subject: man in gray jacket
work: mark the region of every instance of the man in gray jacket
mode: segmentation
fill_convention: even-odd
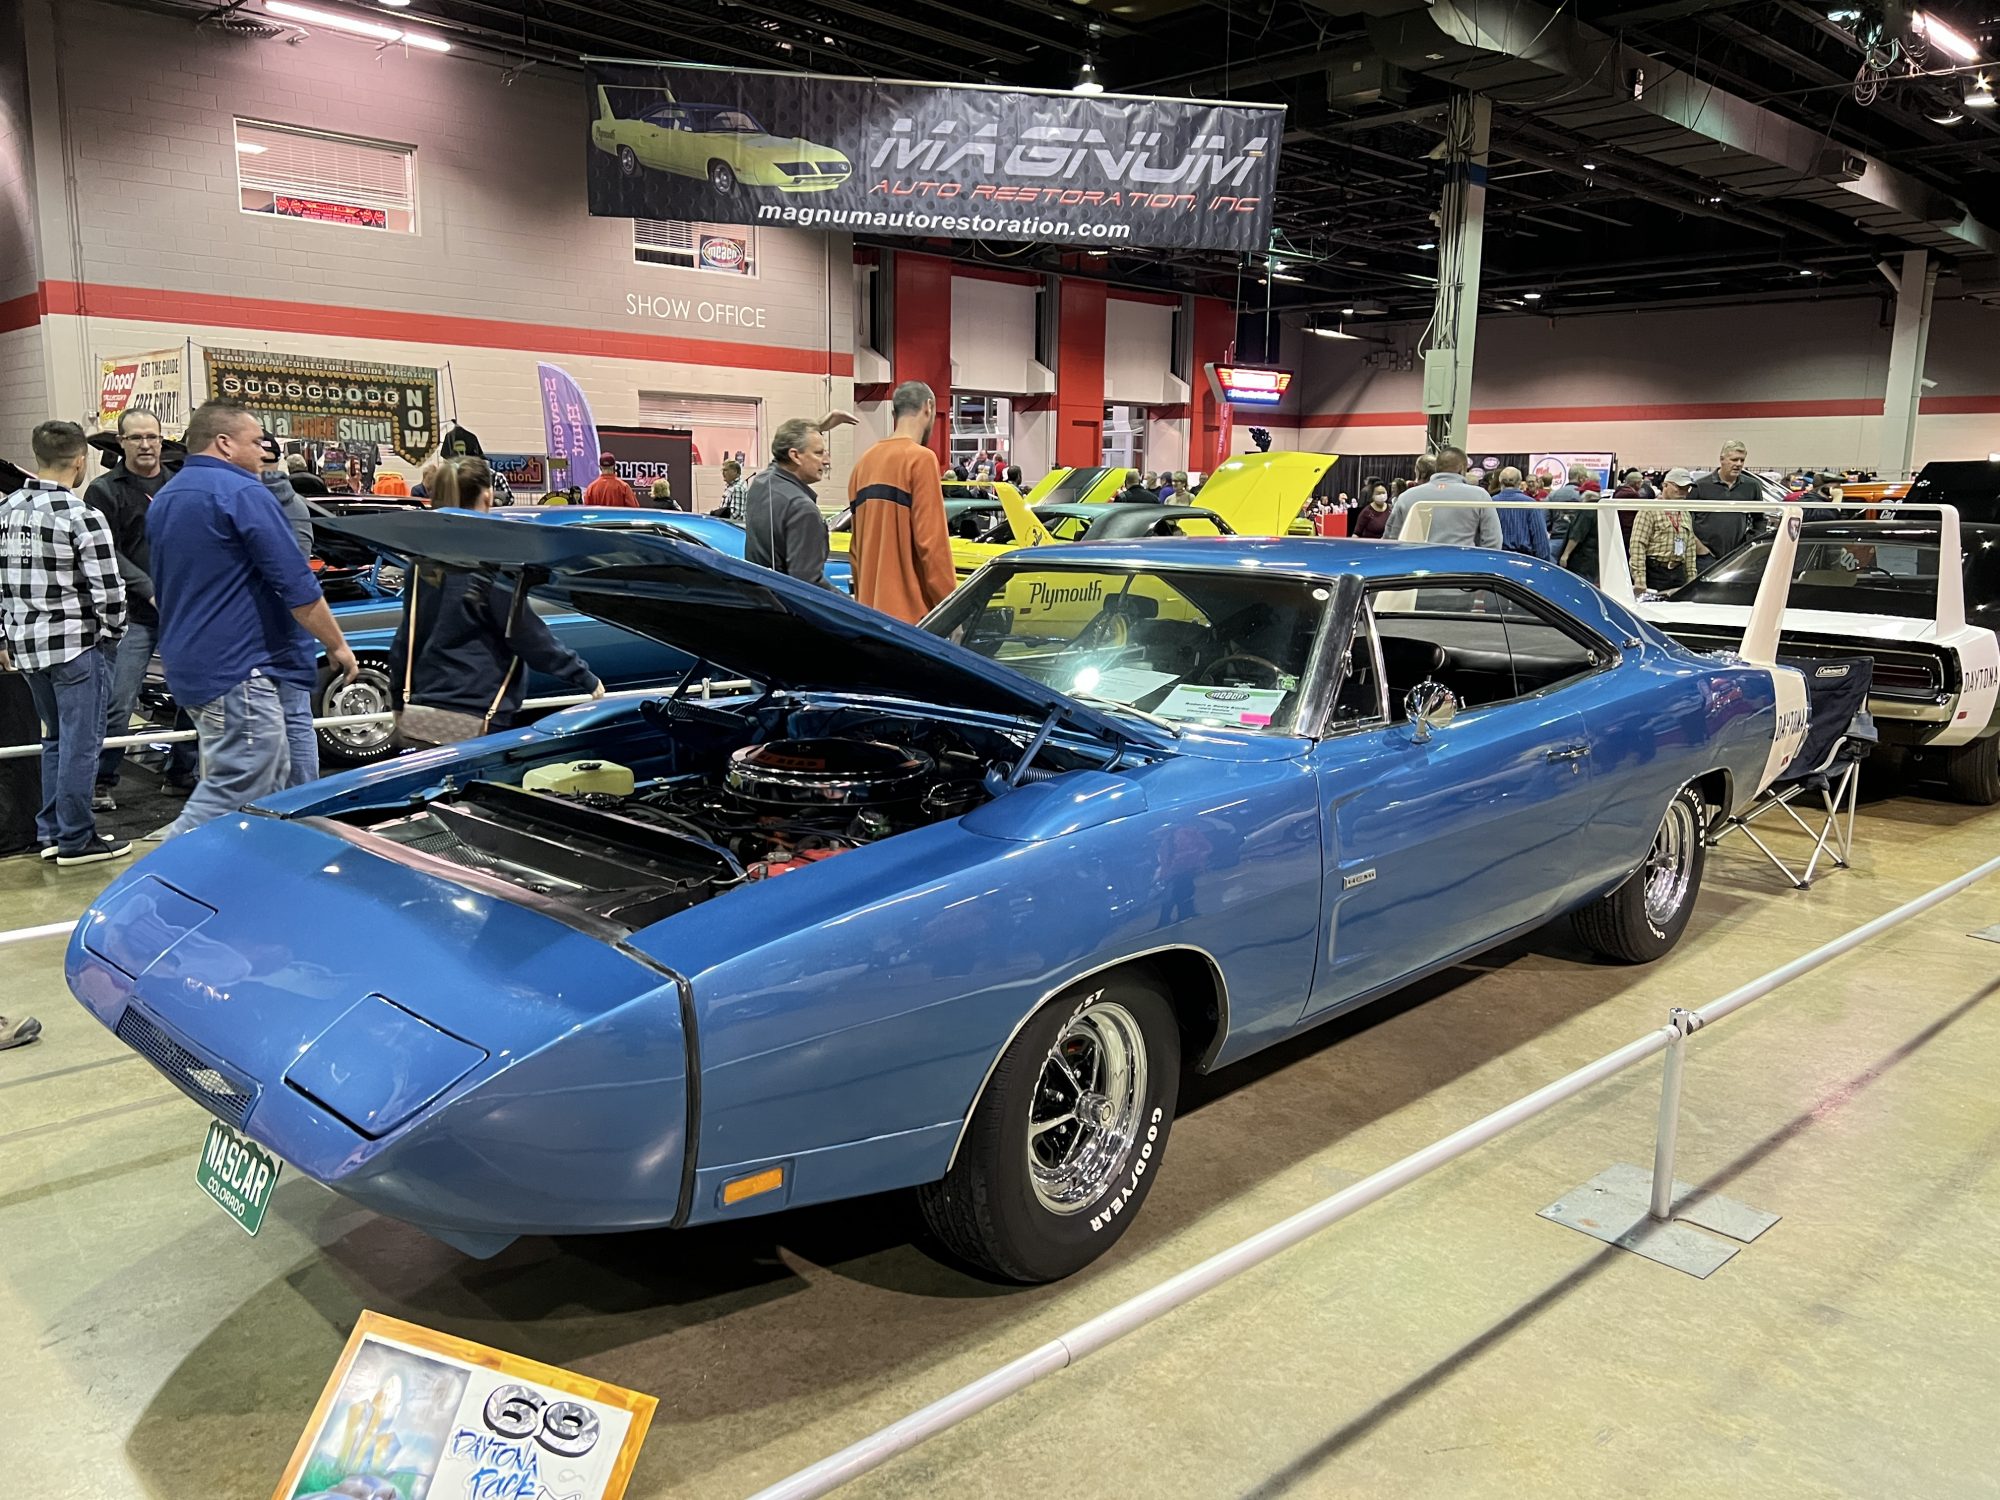
[[[1468,457],[1462,449],[1446,445],[1436,455],[1436,474],[1424,483],[1408,487],[1397,500],[1385,528],[1386,539],[1400,539],[1411,510],[1419,503],[1430,501],[1483,501],[1478,508],[1446,508],[1429,510],[1428,541],[1435,544],[1476,546],[1502,549],[1503,539],[1499,514],[1486,490],[1467,482]]]
[[[820,513],[812,485],[823,479],[830,465],[830,446],[823,430],[805,419],[795,418],[780,424],[772,440],[772,463],[748,482],[744,502],[747,560],[820,586],[832,588],[823,575],[829,551],[827,526]]]

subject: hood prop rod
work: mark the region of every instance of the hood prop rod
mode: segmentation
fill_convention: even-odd
[[[1018,785],[1035,758],[1048,741],[1065,710],[1065,705],[1058,704],[1051,707],[1041,724],[1007,778],[1007,786],[1011,788]]]

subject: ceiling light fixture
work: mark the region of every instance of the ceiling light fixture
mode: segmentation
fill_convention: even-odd
[[[1100,79],[1093,59],[1086,57],[1080,69],[1078,78],[1071,92],[1084,95],[1096,95],[1104,93],[1104,87]]]
[[[1341,310],[1343,316],[1352,316],[1356,314],[1356,307],[1349,306],[1342,309]]]
[[[1542,299],[1543,294],[1539,292],[1532,291],[1522,294],[1525,301],[1538,301]]]
[[[1419,244],[1417,247],[1420,251],[1432,251],[1438,248],[1436,241],[1427,241]]]
[[[1815,275],[1814,269],[1809,268],[1801,268],[1797,273],[1799,276],[1808,277]]]
[[[1355,341],[1359,341],[1359,336],[1346,333],[1343,327],[1338,327],[1331,329],[1313,325],[1308,331],[1315,335],[1324,338]]]
[[[1580,165],[1585,172],[1594,172],[1597,168],[1597,163],[1590,160],[1583,160]]]
[[[1286,271],[1273,269],[1269,274],[1270,279],[1297,283],[1305,280],[1302,276]]]
[[[1911,16],[1911,30],[1939,48],[1962,62],[1977,61],[1980,55],[1976,45],[1962,34],[1941,20],[1924,12],[1918,12]]]
[[[1992,83],[1986,74],[1982,73],[1977,75],[1971,84],[1966,89],[1963,100],[1965,107],[1986,109],[1995,107],[1996,98]]]
[[[404,9],[410,5],[411,0],[375,0],[378,4],[387,9]]]
[[[440,53],[450,52],[451,44],[433,35],[382,24],[342,12],[329,11],[293,3],[289,0],[265,0],[264,10],[282,18],[314,25],[387,44],[399,44]]]

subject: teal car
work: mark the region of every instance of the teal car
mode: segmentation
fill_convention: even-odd
[[[735,106],[678,102],[668,90],[617,89],[621,102],[644,112],[622,115],[614,107],[611,87],[597,87],[599,113],[591,128],[592,146],[617,158],[622,176],[634,179],[645,169],[705,180],[719,196],[731,197],[742,187],[770,189],[791,193],[826,191],[847,182],[852,164],[842,152],[795,137],[783,138],[770,134],[750,113]]]

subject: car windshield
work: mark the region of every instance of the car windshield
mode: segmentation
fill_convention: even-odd
[[[1101,467],[1071,468],[1041,499],[1045,502],[1052,504],[1072,503],[1084,501],[1093,487],[1098,484],[1107,471]]]
[[[1867,614],[1927,617],[1935,613],[1940,551],[1934,527],[1804,536],[1797,545],[1790,602],[1795,607]],[[1713,569],[1670,595],[1677,602],[1751,604],[1772,552],[1769,538],[1752,542],[1725,556]]]
[[[1330,588],[1312,580],[1267,573],[1181,569],[1102,569],[1023,565],[990,567],[952,595],[924,626],[1061,691],[1181,724],[1294,733],[1299,711],[1300,689],[1329,611]]]

